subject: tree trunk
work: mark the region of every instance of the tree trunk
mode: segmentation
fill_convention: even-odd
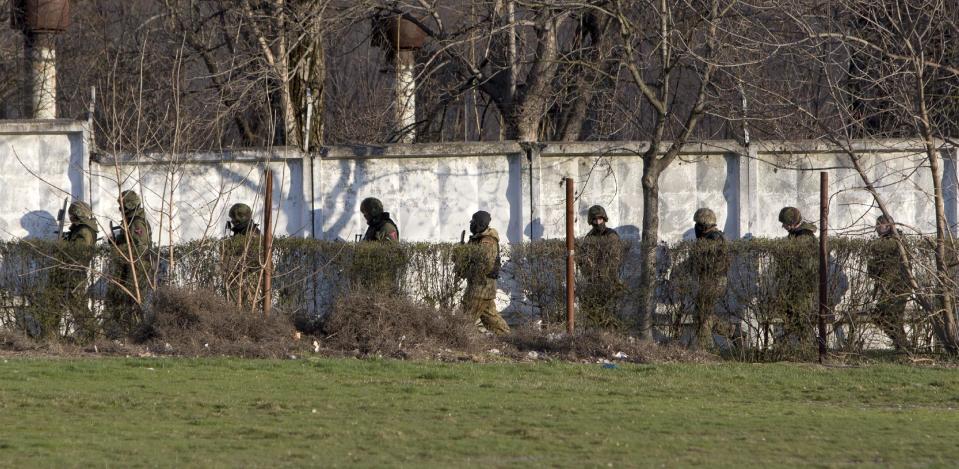
[[[947,260],[947,253],[946,244],[949,234],[947,229],[941,180],[942,173],[938,154],[931,141],[927,138],[926,147],[933,178],[935,210],[936,214],[936,241],[935,258],[938,283],[941,290],[939,305],[939,313],[933,318],[934,330],[938,339],[945,350],[951,354],[959,354],[959,335],[955,314],[955,298],[952,290],[954,283],[949,274],[949,264]],[[948,253],[953,253],[955,248],[951,248]]]
[[[642,261],[639,287],[640,297],[640,303],[637,321],[637,327],[640,339],[653,340],[653,315],[655,311],[656,301],[655,289],[656,285],[656,249],[658,242],[659,216],[658,210],[659,202],[658,186],[660,169],[656,157],[656,152],[652,152],[652,158],[644,158],[644,162],[642,182],[643,192],[643,215],[640,254]]]
[[[296,133],[302,139],[305,134],[307,113],[308,106],[312,103],[311,121],[309,125],[310,147],[315,148],[323,144],[324,135],[323,118],[324,114],[326,66],[321,21],[316,20],[311,23],[309,29],[310,33],[291,48],[289,62],[293,65],[294,71],[290,88],[294,107],[294,116],[296,120]],[[307,96],[307,90],[310,90],[310,96]]]
[[[947,241],[951,241],[944,209],[944,195],[942,189],[942,171],[938,151],[934,144],[926,101],[922,65],[916,64],[916,78],[920,129],[932,173],[936,223],[936,244],[935,257],[938,285],[941,291],[939,312],[933,318],[934,331],[944,350],[953,355],[959,354],[959,330],[957,326],[954,292],[955,283],[950,277],[946,246]],[[955,246],[950,242],[949,256],[955,265]]]

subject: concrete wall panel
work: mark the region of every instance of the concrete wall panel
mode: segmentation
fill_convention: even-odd
[[[579,236],[589,230],[584,217],[589,206],[601,203],[607,210],[611,223],[626,238],[639,239],[642,222],[642,154],[648,146],[642,142],[593,142],[522,145],[513,142],[327,147],[320,155],[306,156],[292,148],[195,153],[174,158],[164,155],[113,158],[97,154],[91,164],[86,124],[72,121],[0,121],[0,237],[53,237],[55,215],[65,195],[90,201],[103,224],[117,220],[116,198],[120,188],[140,191],[159,244],[169,244],[169,194],[173,191],[173,241],[222,234],[228,206],[241,201],[253,206],[258,220],[263,214],[263,170],[269,165],[275,173],[276,234],[350,240],[367,229],[358,207],[363,197],[378,196],[399,225],[403,239],[417,241],[457,241],[474,210],[488,210],[504,242],[563,237],[565,230],[565,176],[576,182],[576,231]],[[731,142],[719,141],[687,146],[660,178],[661,239],[672,243],[692,236],[692,214],[698,207],[712,207],[728,236],[780,237],[784,234],[776,215],[786,205],[799,207],[810,221],[818,221],[819,170],[831,172],[831,230],[845,235],[869,234],[878,211],[847,156],[818,142],[756,143],[746,150]],[[899,222],[910,232],[933,233],[932,176],[921,145],[914,140],[855,142],[865,168]],[[955,149],[943,149],[947,217],[955,224],[957,213]]]

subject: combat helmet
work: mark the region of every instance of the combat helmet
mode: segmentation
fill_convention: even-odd
[[[384,212],[384,208],[382,203],[379,199],[372,197],[368,197],[361,202],[360,207],[361,212],[366,213],[374,218],[380,216]]]
[[[118,200],[118,203],[123,211],[126,212],[134,210],[140,207],[141,201],[138,195],[135,191],[129,190],[124,190],[121,194]]]
[[[717,219],[715,213],[711,209],[707,208],[699,208],[694,214],[693,221],[697,224],[705,226],[711,226],[717,224]]]
[[[587,218],[587,222],[591,225],[593,225],[595,220],[600,217],[607,221],[610,220],[609,219],[605,210],[602,206],[598,205],[592,205],[588,210]]]
[[[249,222],[252,218],[253,213],[251,207],[244,203],[236,203],[230,208],[229,213],[229,217],[233,223],[245,223]]]
[[[83,220],[87,220],[93,217],[92,209],[86,202],[80,201],[75,201],[70,204],[68,210],[68,215],[72,218]]]
[[[778,218],[779,222],[786,225],[795,225],[799,224],[802,220],[802,215],[798,208],[792,207],[784,207],[780,212]]]

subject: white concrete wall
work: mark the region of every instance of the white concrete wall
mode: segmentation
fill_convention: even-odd
[[[196,239],[206,236],[223,236],[229,208],[235,203],[242,202],[252,206],[257,221],[262,221],[265,189],[265,170],[268,166],[273,172],[273,206],[280,209],[274,215],[275,231],[277,235],[309,235],[312,222],[309,217],[309,193],[304,189],[303,160],[298,153],[293,159],[281,148],[270,151],[244,152],[240,151],[214,155],[191,155],[197,158],[192,162],[171,164],[169,158],[160,158],[149,155],[138,158],[101,158],[92,167],[89,175],[94,212],[101,224],[120,223],[117,200],[121,190],[132,189],[140,194],[153,230],[154,242],[164,246],[170,241],[170,201],[172,196],[173,242]]]
[[[475,210],[489,211],[504,242],[519,242],[523,240],[524,202],[527,198],[521,189],[525,156],[517,145],[507,144],[475,148],[483,152],[440,157],[427,155],[415,145],[396,145],[404,151],[402,156],[356,158],[339,147],[314,163],[317,238],[351,240],[365,232],[366,224],[359,212],[360,201],[367,197],[378,197],[398,225],[403,239],[421,241],[457,241]],[[439,145],[431,148],[438,151],[449,150],[449,146]]]
[[[504,242],[563,237],[565,210],[563,178],[572,177],[576,183],[577,234],[586,232],[585,213],[590,204],[604,204],[614,225],[626,238],[638,238],[642,224],[642,142],[595,142],[522,145],[509,142],[327,147],[320,154],[307,156],[292,148],[226,151],[213,154],[120,156],[94,155],[91,162],[86,126],[74,121],[0,121],[0,238],[53,237],[56,213],[66,195],[90,201],[103,226],[117,220],[116,197],[121,189],[136,189],[142,196],[154,229],[154,241],[161,245],[169,243],[169,193],[173,193],[173,241],[222,234],[228,208],[237,201],[252,205],[259,219],[263,212],[263,171],[268,165],[275,173],[276,234],[351,241],[367,227],[357,207],[368,195],[380,198],[399,225],[402,239],[416,241],[457,241],[474,210],[489,210]],[[817,142],[757,143],[747,150],[728,140],[687,146],[661,177],[661,239],[671,243],[692,236],[692,212],[705,205],[715,209],[721,226],[730,237],[778,237],[784,234],[777,219],[779,209],[789,204],[799,207],[810,221],[818,221],[819,169],[830,172],[832,200],[830,229],[843,234],[868,234],[878,212],[847,157]],[[876,186],[889,203],[898,221],[919,232],[934,232],[930,171],[919,163],[925,158],[918,141],[857,142]],[[954,226],[957,212],[955,149],[943,150],[947,215]]]
[[[27,237],[54,238],[57,225],[56,217],[66,197],[85,198],[89,150],[87,144],[84,124],[76,121],[53,120],[49,121],[0,121],[0,238],[9,239]]]

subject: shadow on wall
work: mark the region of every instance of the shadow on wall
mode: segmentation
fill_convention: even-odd
[[[526,237],[531,240],[538,240],[543,238],[544,228],[540,222],[539,218],[538,218],[527,224],[523,232]]]
[[[522,242],[522,236],[523,230],[521,230],[523,214],[522,173],[523,171],[521,157],[519,154],[508,155],[508,175],[506,191],[505,195],[509,206],[509,221],[506,231],[506,240],[510,243]]]
[[[25,238],[42,239],[56,239],[57,233],[58,223],[55,216],[49,212],[37,210],[29,212],[22,217],[20,223],[21,227],[28,232]]]
[[[70,183],[70,190],[72,198],[79,200],[89,200],[86,196],[87,191],[85,187],[85,177],[84,160],[86,157],[84,134],[80,133],[73,133],[68,136],[70,144],[70,155],[68,172],[68,176]]]
[[[742,157],[736,153],[727,153],[724,157],[726,164],[726,174],[723,191],[723,195],[726,203],[726,219],[723,230],[726,235],[727,239],[735,239],[744,235],[740,231],[740,226],[739,219],[742,215],[740,195],[740,187],[744,184],[748,184],[748,181],[743,181],[741,171]],[[735,218],[732,214],[736,214]]]
[[[641,239],[641,229],[634,225],[621,225],[623,226],[616,227],[615,230],[621,239],[632,240],[637,240],[637,241]]]
[[[314,236],[323,239],[330,239],[344,241],[353,241],[353,239],[344,239],[340,234],[349,224],[352,217],[359,212],[356,194],[349,194],[350,182],[353,172],[349,160],[340,160],[339,164],[340,168],[338,181],[329,188],[329,192],[322,196],[318,193],[328,188],[317,187],[317,197],[322,197],[323,202],[319,204],[320,208],[315,210],[313,215],[318,225],[314,227]],[[324,210],[328,213],[336,213],[335,207],[341,202],[344,208],[340,212],[340,217],[331,224],[327,230],[323,231],[324,219]]]

